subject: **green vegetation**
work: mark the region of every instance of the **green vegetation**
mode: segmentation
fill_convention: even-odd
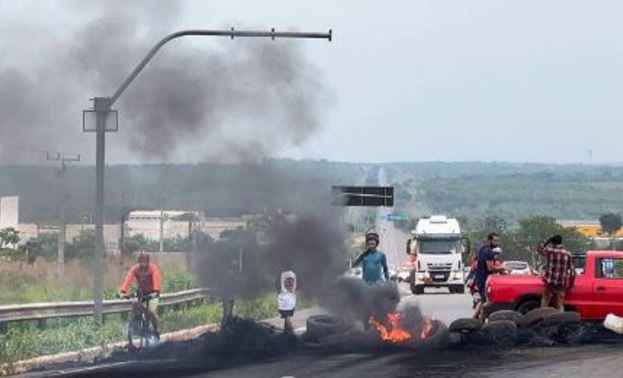
[[[138,234],[124,239],[120,246],[121,253],[126,256],[128,256],[135,252],[142,250],[153,252],[159,251],[159,241],[149,240],[142,234]],[[163,250],[167,252],[190,252],[192,249],[191,239],[187,237],[177,236],[174,238],[163,238]],[[203,244],[213,242],[213,240],[208,234],[201,232],[197,232],[197,244]]]
[[[18,231],[12,228],[9,228],[0,230],[0,257],[9,261],[26,261],[31,265],[38,259],[43,259],[46,261],[56,261],[58,244],[58,235],[54,233],[43,233],[34,238],[29,239],[25,244],[17,244],[22,240]],[[79,259],[87,263],[92,260],[94,253],[94,230],[87,230],[82,232],[70,242],[67,242],[65,246],[65,260],[70,261],[75,259]]]
[[[25,259],[28,257],[27,250],[24,245],[17,245],[20,240],[19,233],[16,229],[12,228],[0,229],[0,258],[10,261],[16,261],[21,259]]]
[[[543,216],[534,216],[520,220],[518,227],[507,229],[502,227],[481,229],[469,233],[470,240],[474,243],[473,247],[474,253],[486,240],[486,235],[494,230],[499,233],[501,237],[501,246],[503,250],[502,256],[504,260],[515,260],[528,261],[535,269],[538,265],[537,258],[534,252],[537,246],[553,235],[560,234],[563,238],[563,243],[568,250],[574,253],[584,253],[588,250],[595,248],[595,243],[591,238],[587,237],[580,233],[574,228],[559,226],[553,217]]]
[[[488,217],[495,216],[502,219],[509,225],[516,225],[518,221],[536,214],[544,214],[559,219],[590,219],[595,220],[602,214],[610,212],[619,212],[623,206],[623,176],[607,176],[592,180],[588,176],[580,174],[572,175],[557,175],[546,173],[526,175],[472,176],[432,178],[416,181],[414,190],[416,194],[412,201],[401,205],[409,209],[425,203],[424,210],[411,215],[421,216],[437,213],[466,217],[474,227],[483,226]]]
[[[59,280],[56,276],[56,264],[41,260],[31,264],[15,262],[0,262],[0,303],[5,304],[84,300],[92,299],[92,280],[90,267],[79,260],[70,261],[66,266],[64,280]],[[174,292],[199,287],[199,281],[197,277],[182,267],[175,267],[161,266],[163,293]],[[135,262],[131,260],[121,260],[111,259],[106,262],[105,289],[105,298],[110,300],[114,298],[121,283],[130,266]]]

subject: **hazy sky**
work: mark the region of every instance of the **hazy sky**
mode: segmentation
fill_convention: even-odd
[[[273,152],[275,156],[369,162],[447,160],[518,161],[563,163],[588,162],[591,149],[594,163],[621,163],[623,146],[623,43],[623,1],[482,0],[340,1],[266,1],[181,1],[183,9],[166,21],[171,29],[237,27],[316,31],[334,30],[334,41],[300,41],[303,52],[318,70],[318,76],[326,86],[326,102],[318,114],[323,126],[300,147],[281,147]],[[53,40],[80,40],[79,29],[95,13],[78,1],[48,1],[0,0],[0,46],[5,66],[21,62],[27,65],[42,59]],[[60,148],[77,150],[90,157],[93,145],[92,135],[82,135],[80,128],[80,108],[76,108],[75,134]],[[109,138],[110,161],[116,163],[140,161],[116,145],[121,134]],[[162,2],[153,0],[132,8],[134,12],[150,15]],[[192,40],[171,48],[200,48],[215,42]],[[147,29],[151,24],[157,30],[161,15],[147,18]],[[121,7],[129,1],[106,1],[104,7]],[[94,89],[82,99],[83,108],[89,107],[88,96],[97,94]],[[194,160],[187,156],[177,155],[176,160]],[[47,93],[32,102],[46,101]],[[37,140],[32,147],[44,148]]]

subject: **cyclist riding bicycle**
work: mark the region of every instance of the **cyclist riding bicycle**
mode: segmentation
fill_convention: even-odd
[[[129,271],[120,289],[120,295],[127,298],[129,289],[132,281],[136,279],[139,290],[149,297],[147,304],[149,317],[153,327],[155,337],[159,340],[159,319],[157,313],[157,309],[161,287],[161,276],[160,271],[157,265],[150,262],[150,255],[145,251],[141,251],[138,256],[138,264],[134,265]]]

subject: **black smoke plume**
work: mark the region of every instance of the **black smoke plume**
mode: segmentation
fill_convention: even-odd
[[[216,42],[205,39],[205,43],[190,44],[185,40],[174,41],[165,47],[139,76],[114,106],[120,110],[120,131],[118,141],[109,144],[113,156],[148,161],[160,161],[171,158],[187,161],[208,161],[227,162],[256,161],[267,155],[273,155],[286,148],[302,144],[319,129],[328,93],[321,83],[319,71],[304,57],[300,41],[224,39]],[[43,33],[35,35],[43,49],[38,56],[13,57],[0,64],[0,152],[0,163],[14,163],[30,152],[19,146],[37,150],[64,150],[87,153],[92,150],[92,140],[81,133],[80,111],[90,107],[88,99],[94,96],[110,96],[149,49],[161,38],[180,26],[173,24],[183,9],[178,1],[138,1],[131,4],[110,2],[75,2],[75,10],[92,19],[68,39],[50,38]],[[23,32],[3,35],[9,48],[20,44]],[[224,28],[208,23],[206,28]]]
[[[258,241],[253,231],[241,231],[229,233],[223,240],[207,245],[196,267],[203,284],[224,291],[233,290],[229,286],[234,284],[237,297],[252,298],[267,291],[274,291],[277,277],[283,270],[293,270],[297,275],[298,287],[301,293],[314,298],[322,298],[331,292],[336,278],[348,268],[344,245],[344,237],[337,223],[319,215],[295,215],[287,216],[276,214],[266,220],[266,228],[262,231]],[[233,278],[227,270],[234,260],[239,265],[242,255],[242,267]]]

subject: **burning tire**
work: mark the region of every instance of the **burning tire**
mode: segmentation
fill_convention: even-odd
[[[460,318],[462,319],[457,319],[453,321],[450,325],[449,330],[452,332],[465,333],[469,333],[477,331],[481,329],[483,324],[481,320],[472,318]]]
[[[514,345],[516,339],[517,333],[517,325],[513,321],[507,320],[498,320],[496,321],[491,321],[484,325],[482,329],[485,335],[491,339],[494,343],[503,346],[509,346]]]
[[[518,325],[522,322],[522,314],[516,311],[510,310],[501,310],[493,313],[487,318],[491,322],[503,320],[508,320],[513,322]]]
[[[550,307],[544,308],[537,308],[525,314],[524,314],[522,318],[518,324],[521,326],[530,326],[537,323],[543,321],[546,317],[559,312],[555,309]]]
[[[345,325],[342,319],[338,317],[329,315],[315,315],[308,318],[306,324],[306,336],[312,339],[318,339],[324,337],[342,333],[346,331]]]

